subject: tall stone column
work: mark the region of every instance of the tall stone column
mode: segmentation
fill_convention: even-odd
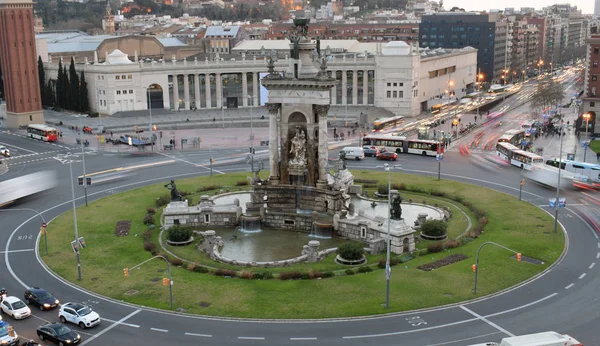
[[[258,73],[257,72],[253,72],[252,89],[253,107],[257,107],[259,103],[258,100],[258,77]]]
[[[173,109],[175,110],[179,110],[179,98],[178,79],[178,75],[173,75],[173,95],[174,102]]]
[[[269,180],[274,184],[278,184],[280,181],[279,165],[278,136],[278,125],[280,118],[280,112],[281,104],[277,103],[267,103],[266,106],[268,111],[269,117],[269,164],[271,172]]]
[[[331,103],[332,105],[336,105],[337,103],[337,87],[335,86],[333,86],[331,90]],[[334,72],[335,74],[335,71]]]
[[[218,108],[222,108],[223,106],[223,92],[221,82],[221,76],[220,72],[215,74],[216,86],[216,91],[215,89],[216,95],[216,100],[217,104],[216,107]]]
[[[346,105],[347,103],[347,71],[343,70],[345,71],[342,71],[342,105]]]
[[[205,88],[206,104],[206,108],[210,108],[212,107],[211,96],[211,89],[210,74],[205,74]]]
[[[185,74],[183,75],[184,95],[184,102],[185,110],[189,110],[190,108],[190,101],[189,82],[189,75]]]
[[[353,70],[353,81],[352,100],[352,104],[354,105],[358,105],[358,74],[356,70]]]
[[[199,80],[199,76],[198,74],[194,74],[194,94],[195,104],[195,108],[201,108],[200,87]]]
[[[327,182],[327,173],[326,168],[328,161],[328,142],[327,123],[327,119],[328,111],[330,107],[329,105],[314,105],[314,112],[317,114],[319,122],[318,139],[318,169],[319,175],[317,183],[317,187],[322,189],[326,188]]]
[[[242,103],[243,107],[248,107],[248,94],[247,89],[248,91],[247,80],[247,74],[246,72],[242,72]]]
[[[363,104],[366,105],[368,104],[368,74],[368,70],[364,70],[366,71],[363,71]]]

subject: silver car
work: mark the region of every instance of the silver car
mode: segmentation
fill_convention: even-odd
[[[8,148],[4,146],[0,146],[0,155],[1,155],[5,157],[10,157],[10,150]]]

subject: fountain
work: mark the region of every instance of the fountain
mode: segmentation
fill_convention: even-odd
[[[313,221],[313,223],[311,233],[311,237],[319,238],[324,239],[328,239],[332,237],[333,231],[333,224],[331,223],[326,223],[317,221]]]
[[[251,233],[260,232],[261,230],[261,216],[240,215],[241,232],[247,233]]]

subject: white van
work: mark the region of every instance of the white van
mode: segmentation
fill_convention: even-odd
[[[351,160],[349,159],[361,160],[365,157],[363,148],[359,147],[344,147],[342,150],[345,154],[346,159]]]
[[[582,346],[584,345],[568,335],[562,335],[555,332],[543,332],[539,333],[519,336],[505,338],[499,343],[493,343],[495,342],[472,345],[469,346]]]

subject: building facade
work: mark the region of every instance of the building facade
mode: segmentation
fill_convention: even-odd
[[[584,93],[582,97],[581,114],[590,114],[588,121],[588,132],[593,134],[593,136],[600,136],[600,117],[597,116],[600,114],[600,32],[598,27],[592,27],[588,38],[586,42],[586,66],[584,80]],[[577,127],[581,132],[585,132],[586,122],[581,115],[577,121]]]
[[[6,104],[7,127],[17,127],[32,123],[43,123],[43,116],[38,75],[36,45],[34,27],[33,4],[32,0],[0,0],[0,59],[2,67]]]
[[[258,84],[267,73],[267,66],[263,56],[250,56],[242,55],[230,60],[172,60],[132,62],[125,53],[115,49],[104,63],[91,63],[77,64],[76,69],[85,72],[88,86],[91,109],[107,115],[122,111],[145,110],[150,103],[153,108],[192,110],[251,107],[259,107],[268,102],[268,92]],[[437,97],[447,88],[449,77],[453,82],[455,97],[460,98],[473,88],[476,76],[476,61],[477,53],[475,49],[424,51],[419,52],[418,48],[402,42],[392,42],[378,45],[376,49],[367,54],[357,53],[332,54],[327,65],[329,73],[337,79],[331,93],[331,105],[346,106],[370,105],[387,109],[393,113],[410,117],[414,116],[438,103]],[[45,64],[47,79],[56,79],[58,61]],[[291,59],[284,57],[275,62],[275,70],[286,71]],[[291,49],[285,41],[276,41],[282,44],[281,49]]]
[[[428,47],[432,49],[442,48],[457,49],[455,48],[473,47],[478,50],[477,64],[483,75],[485,82],[499,80],[506,66],[507,23],[497,14],[482,14],[470,12],[449,12],[423,16],[419,28],[419,43],[421,48]]]

